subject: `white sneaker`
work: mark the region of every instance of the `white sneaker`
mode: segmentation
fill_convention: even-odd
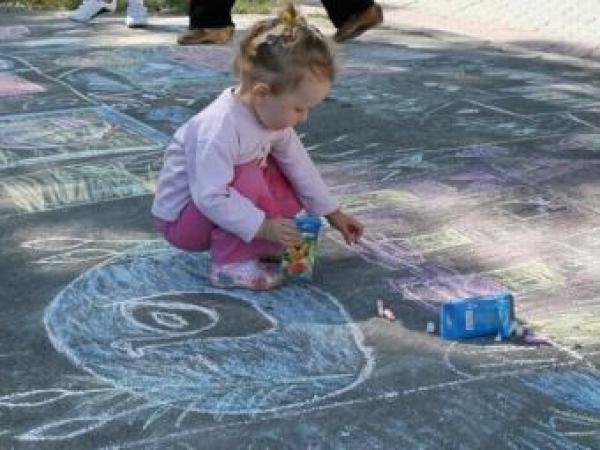
[[[117,7],[117,0],[111,0],[109,3],[102,0],[84,0],[78,8],[69,14],[69,19],[78,22],[86,23],[95,17],[106,12],[115,12]]]
[[[129,0],[126,13],[126,26],[130,28],[138,28],[147,26],[147,11],[143,4],[142,0]]]

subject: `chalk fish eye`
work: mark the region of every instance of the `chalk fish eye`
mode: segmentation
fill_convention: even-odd
[[[128,322],[128,338],[116,340],[110,346],[126,351],[130,356],[141,357],[147,349],[183,342],[188,339],[245,336],[269,330],[274,327],[274,321],[248,304],[232,296],[220,293],[174,293],[150,298],[130,300],[117,306],[122,318]]]

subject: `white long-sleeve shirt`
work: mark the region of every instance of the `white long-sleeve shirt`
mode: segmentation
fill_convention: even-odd
[[[152,213],[155,217],[168,221],[174,221],[189,201],[193,201],[197,208],[210,220],[218,226],[238,236],[246,242],[250,242],[255,236],[265,217],[265,213],[254,205],[231,186],[235,166],[247,163],[270,154],[274,157],[282,171],[290,182],[304,208],[310,213],[316,215],[326,215],[337,209],[337,205],[293,128],[275,131],[266,129],[233,92],[233,88],[227,88],[220,96],[176,131],[173,139],[166,149],[163,167],[159,173]]]

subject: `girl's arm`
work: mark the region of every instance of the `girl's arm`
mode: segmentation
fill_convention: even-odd
[[[293,129],[288,127],[283,133],[282,137],[277,141],[273,142],[272,155],[276,160],[280,168],[292,185],[298,198],[309,213],[320,216],[325,216],[338,209],[337,203],[330,193],[328,188],[311,159],[306,149]]]
[[[208,141],[198,141],[186,146],[186,156],[187,160],[190,191],[193,201],[200,211],[211,221],[218,226],[238,236],[246,242],[250,242],[257,234],[265,218],[265,213],[254,205],[250,200],[242,195],[231,185],[234,175],[235,147],[215,139]]]
[[[348,244],[355,243],[359,240],[363,233],[363,225],[357,220],[341,211],[329,191],[299,138],[293,129],[289,128],[285,133],[282,139],[273,145],[273,156],[294,187],[297,195],[307,210],[312,214],[325,216],[332,227],[336,229],[341,233]]]
[[[357,243],[363,233],[364,227],[360,222],[351,216],[346,214],[339,210],[337,210],[325,216],[331,226],[339,231],[343,236],[347,244]]]

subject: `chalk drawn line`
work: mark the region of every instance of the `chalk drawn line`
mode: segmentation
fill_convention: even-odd
[[[385,392],[380,394],[343,401],[334,402],[296,411],[287,411],[270,417],[257,417],[248,420],[228,422],[224,424],[204,427],[173,433],[156,438],[143,439],[117,445],[101,447],[104,450],[114,450],[141,447],[165,443],[170,441],[208,432],[238,428],[242,426],[252,425],[276,419],[300,416],[315,412],[319,412],[361,404],[385,401],[392,401],[401,397],[441,390],[499,378],[510,378],[535,372],[552,366],[546,366],[538,368],[528,368],[512,371],[500,372],[440,383],[402,390]],[[577,366],[577,362],[570,361],[556,364],[560,367],[570,367]]]
[[[92,105],[97,105],[99,104],[81,92],[63,81],[47,74],[26,60],[22,58],[10,55],[4,53],[0,53],[0,57],[6,58],[8,59],[17,61],[22,64],[34,71],[35,73],[49,81],[60,85],[66,88],[72,92],[78,97],[84,100]]]

